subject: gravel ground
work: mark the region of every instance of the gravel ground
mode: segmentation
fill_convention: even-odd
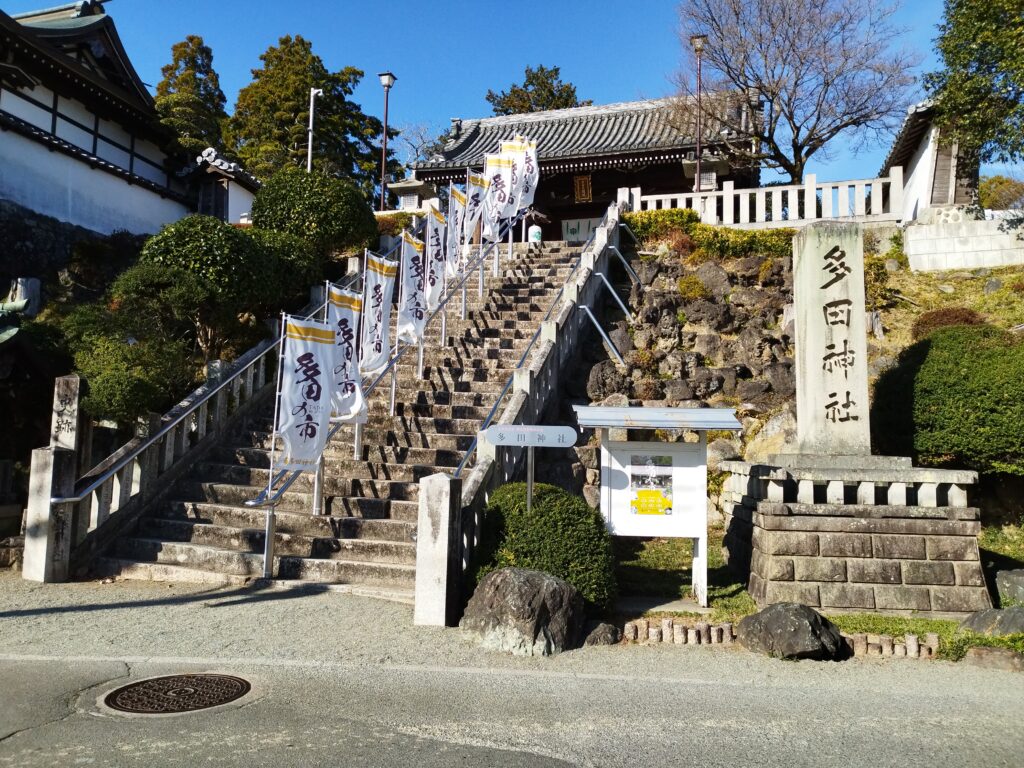
[[[137,582],[36,585],[7,573],[0,576],[0,691],[20,706],[0,708],[0,765],[73,764],[74,760],[115,765],[190,765],[215,756],[218,765],[274,765],[350,764],[336,757],[343,752],[365,765],[635,765],[639,764],[766,765],[1021,765],[1024,676],[941,662],[878,659],[831,663],[786,663],[734,649],[636,645],[581,649],[551,658],[515,658],[476,649],[457,629],[413,628],[409,606],[313,589],[208,589]],[[252,678],[258,692],[251,703],[237,709],[148,722],[96,715],[97,694],[127,680],[168,671],[224,671]],[[173,748],[155,759],[160,744]]]

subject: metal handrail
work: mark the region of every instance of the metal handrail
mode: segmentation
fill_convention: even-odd
[[[483,268],[482,263],[490,255],[494,248],[502,244],[502,239],[521,219],[525,212],[521,212],[513,219],[509,219],[504,229],[499,228],[498,238],[478,254],[472,261],[468,262],[461,279],[446,291],[447,296],[427,318],[423,328],[427,328],[452,298],[456,290],[463,285],[478,265]],[[275,505],[284,493],[295,481],[302,472],[296,469],[283,485],[268,497],[274,486],[287,471],[285,470],[276,477],[271,477],[268,486],[254,499],[244,501],[245,506],[255,508]],[[397,348],[395,354],[368,387],[363,390],[364,397],[368,398],[377,386],[398,362],[407,349],[413,345],[403,341]],[[339,422],[328,432],[326,440],[330,441],[343,427],[347,426],[348,422]]]
[[[276,346],[272,340],[268,339],[255,346],[253,350],[265,345],[263,350],[222,382],[212,390],[193,403],[185,410],[166,424],[155,434],[121,458],[94,480],[83,490],[72,496],[51,498],[51,504],[77,503],[82,501],[101,487],[132,462],[142,453],[158,442],[212,398],[242,375],[244,371],[254,364]],[[362,276],[357,272],[346,277],[338,287],[349,288]],[[304,317],[308,320],[320,313],[326,305],[325,301]],[[381,256],[387,258],[400,247],[401,241]],[[426,223],[424,219],[413,231],[414,235],[422,231]]]
[[[514,383],[515,372],[522,367],[540,336],[543,329],[543,323],[549,320],[554,310],[559,304],[565,291],[566,286],[572,278],[582,261],[583,256],[595,239],[596,233],[596,228],[585,243],[576,262],[570,271],[558,292],[552,301],[545,315],[519,360],[511,376],[509,376],[503,388],[463,457],[453,473],[453,478],[458,478],[478,446],[479,440],[479,433],[486,430],[492,423],[504,398]],[[607,214],[605,214],[599,227],[606,224]]]

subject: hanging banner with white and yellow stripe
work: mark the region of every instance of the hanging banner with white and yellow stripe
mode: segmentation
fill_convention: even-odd
[[[519,209],[524,207],[520,200],[524,191],[526,178],[525,173],[526,155],[529,148],[527,143],[518,139],[510,141],[501,141],[500,146],[500,155],[511,160],[512,164],[509,199],[506,204],[504,212],[504,218],[510,218],[515,216]]]
[[[426,257],[426,270],[424,288],[424,294],[428,310],[436,310],[440,304],[441,297],[444,291],[446,267],[445,244],[446,217],[436,208],[431,206],[427,214]]]
[[[493,154],[485,154],[484,163],[484,175],[490,181],[484,204],[484,234],[487,239],[495,241],[499,238],[500,234],[499,224],[502,219],[507,217],[506,208],[509,204],[512,188],[512,178],[513,162],[511,158]]]
[[[424,242],[416,238],[407,231],[403,231],[401,237],[401,267],[402,271],[397,324],[397,340],[417,343],[423,339],[426,321],[426,309],[425,289],[426,281],[425,246]]]
[[[466,194],[466,209],[462,225],[463,239],[465,243],[470,243],[474,237],[476,228],[484,209],[484,204],[489,186],[489,182],[484,175],[469,171],[467,175]]]
[[[325,447],[331,411],[332,387],[332,373],[334,366],[335,332],[327,323],[284,315],[284,340],[282,353],[278,413],[275,431],[283,439],[283,456],[274,460],[274,468],[296,471],[316,471],[319,459]]]
[[[363,276],[363,311],[359,350],[359,371],[363,374],[371,375],[380,373],[387,365],[390,354],[390,332],[392,301],[397,268],[397,263],[376,254],[367,251]]]
[[[466,209],[466,195],[453,185],[450,185],[449,192],[447,222],[446,263],[446,277],[453,279],[462,274],[463,266],[461,248],[463,225]]]
[[[365,420],[367,410],[361,386],[361,377],[359,370],[358,336],[362,311],[362,293],[342,289],[332,284],[328,284],[327,319],[335,334],[335,354],[333,371],[332,418],[344,422]]]

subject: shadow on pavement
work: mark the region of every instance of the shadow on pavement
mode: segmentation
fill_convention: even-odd
[[[36,616],[52,614],[87,613],[128,608],[206,603],[206,607],[216,608],[251,603],[253,604],[312,596],[328,591],[328,586],[320,584],[305,584],[280,588],[258,582],[253,584],[229,590],[215,589],[175,596],[147,600],[125,601],[106,603],[77,604],[0,611],[0,619]]]

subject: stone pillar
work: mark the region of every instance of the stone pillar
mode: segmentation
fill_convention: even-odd
[[[457,623],[460,596],[461,569],[460,564],[461,512],[461,480],[440,473],[420,479],[416,561],[414,624],[429,626],[451,626]]]
[[[794,239],[794,286],[796,317],[796,362],[798,449],[803,454],[854,456],[870,455],[870,442],[863,247],[861,226],[819,221],[800,230]]]
[[[62,582],[67,580],[72,537],[72,505],[51,505],[51,498],[68,496],[73,493],[75,478],[75,453],[69,450],[49,447],[34,450],[32,454],[25,536],[23,579],[41,582]]]

